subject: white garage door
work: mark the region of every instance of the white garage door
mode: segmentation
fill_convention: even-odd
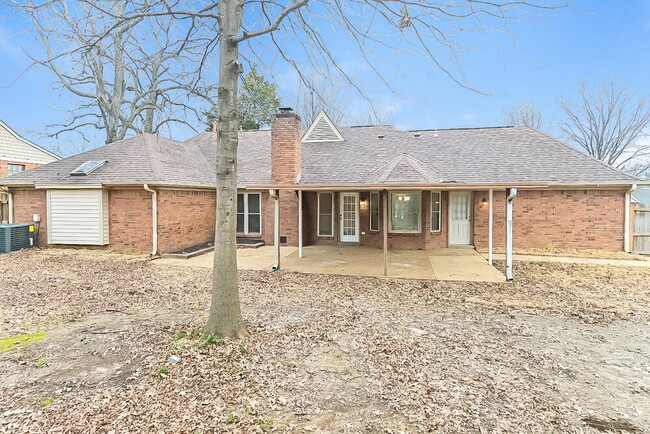
[[[107,193],[99,189],[89,189],[87,190],[48,190],[48,243],[53,244],[80,245],[108,245],[108,210]]]

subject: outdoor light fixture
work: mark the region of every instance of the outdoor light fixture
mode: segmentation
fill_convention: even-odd
[[[482,200],[482,204],[483,206],[487,206],[488,204],[488,202],[486,198],[484,197]]]
[[[368,207],[368,200],[361,200],[360,203],[360,208],[364,210],[366,210]]]

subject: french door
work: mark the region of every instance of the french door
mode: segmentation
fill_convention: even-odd
[[[340,215],[340,236],[339,240],[342,242],[359,242],[359,193],[339,193],[340,203],[339,209]]]

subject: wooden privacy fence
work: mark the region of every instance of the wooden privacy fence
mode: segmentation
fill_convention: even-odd
[[[643,209],[634,209],[634,221],[633,244],[633,253],[650,254],[650,209],[643,208]]]

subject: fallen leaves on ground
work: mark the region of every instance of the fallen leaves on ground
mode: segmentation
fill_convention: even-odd
[[[146,261],[119,256],[56,254],[35,250],[0,256],[2,287],[0,337],[24,333],[24,328],[48,328],[48,338],[0,359],[0,371],[7,379],[0,387],[0,430],[15,432],[285,432],[534,432],[547,431],[578,432],[589,427],[582,423],[585,402],[599,392],[590,391],[588,378],[565,388],[558,380],[572,381],[580,364],[591,363],[599,370],[602,360],[579,360],[562,350],[546,351],[558,343],[581,354],[613,326],[621,334],[636,338],[647,330],[650,294],[647,272],[643,269],[539,263],[517,263],[517,280],[513,283],[446,282],[240,271],[241,301],[251,336],[243,340],[200,346],[199,331],[208,306],[211,275],[206,269],[163,268]],[[604,419],[630,417],[610,401],[592,408]],[[629,376],[647,356],[645,349],[623,373]],[[624,408],[627,388],[609,391]],[[573,402],[566,396],[582,394],[585,400]],[[51,398],[52,402],[43,408],[39,402]],[[650,389],[637,388],[647,397]],[[47,358],[46,367],[36,362]],[[630,330],[624,324],[639,324]]]

